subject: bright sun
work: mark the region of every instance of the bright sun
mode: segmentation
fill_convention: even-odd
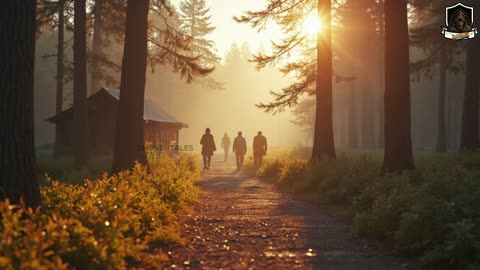
[[[318,32],[322,30],[322,22],[318,17],[316,14],[309,14],[306,18],[303,25],[303,29],[304,33],[310,36],[313,36],[317,34]]]

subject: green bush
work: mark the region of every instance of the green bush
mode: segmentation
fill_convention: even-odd
[[[444,241],[432,249],[427,251],[426,255],[422,258],[424,263],[429,264],[440,264],[447,265],[449,269],[479,269],[480,265],[480,220],[473,221],[469,219],[463,219],[450,224],[448,224],[448,233],[442,238]]]
[[[449,203],[425,194],[414,203],[409,211],[403,214],[397,231],[395,233],[395,244],[397,249],[403,253],[414,254],[420,254],[429,249],[440,244],[446,233],[449,231],[448,224],[455,221],[456,218],[453,206]]]
[[[83,185],[70,185],[47,179],[46,184],[41,190],[43,205],[37,212],[18,206],[10,205],[8,201],[0,203],[0,214],[3,218],[0,227],[0,238],[4,240],[0,246],[0,268],[5,269],[91,269],[126,269],[134,265],[139,267],[154,268],[164,263],[167,257],[160,249],[166,245],[181,242],[178,232],[179,226],[179,218],[188,210],[188,206],[195,198],[196,192],[193,185],[198,177],[198,169],[191,158],[182,156],[176,159],[164,156],[159,160],[151,163],[149,173],[146,167],[137,164],[131,171],[125,171],[113,176],[105,176],[95,181],[86,180]]]
[[[396,250],[405,254],[420,255],[424,263],[432,265],[443,265],[450,269],[480,269],[480,165],[480,155],[476,153],[468,153],[460,155],[421,153],[416,160],[417,167],[415,171],[402,174],[388,174],[380,175],[380,159],[355,153],[350,155],[342,154],[335,160],[325,160],[310,166],[304,161],[275,160],[269,163],[259,172],[259,176],[275,177],[282,190],[293,192],[304,198],[328,205],[340,205],[353,211],[353,230],[355,234],[368,237],[387,239],[393,243]]]
[[[363,206],[364,210],[361,211],[357,201],[357,215],[361,215],[359,219],[354,218],[354,233],[379,238],[392,238],[404,213],[410,209],[411,205],[416,199],[416,194],[414,188],[410,182],[409,174],[401,175],[389,175],[378,181],[372,184],[371,188],[366,189],[358,196],[359,201],[367,196],[374,199],[369,207],[364,201]]]
[[[335,160],[327,160],[319,162],[313,165],[311,172],[305,181],[309,184],[303,189],[317,192],[319,197],[318,200],[324,203],[349,205],[354,197],[361,193],[368,185],[378,177],[378,171],[377,166],[373,159],[366,156],[362,156],[357,159],[341,155]]]

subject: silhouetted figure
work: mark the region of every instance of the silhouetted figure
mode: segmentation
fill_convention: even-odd
[[[267,141],[265,137],[263,136],[261,131],[259,131],[253,140],[253,146],[254,164],[257,169],[261,166],[263,156],[266,155],[267,147]]]
[[[242,132],[240,131],[239,130],[238,135],[234,140],[233,145],[233,152],[234,152],[236,156],[236,160],[237,170],[241,170],[240,169],[243,164],[244,160],[244,154],[245,156],[247,150],[246,145],[246,141],[244,137],[242,137]]]
[[[230,138],[228,137],[227,133],[225,133],[222,139],[221,146],[223,148],[225,156],[224,155],[224,160],[225,162],[228,161],[228,154],[231,144]]]
[[[214,151],[216,151],[216,148],[213,136],[210,133],[210,129],[206,127],[205,133],[202,137],[200,143],[202,146],[202,151],[201,153],[203,157],[204,170],[208,170],[210,169],[211,157],[212,156]]]

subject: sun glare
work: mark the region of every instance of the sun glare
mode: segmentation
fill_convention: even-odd
[[[322,22],[318,17],[316,14],[309,14],[306,18],[303,25],[303,29],[304,33],[309,35],[312,36],[316,35],[316,34],[322,30]]]

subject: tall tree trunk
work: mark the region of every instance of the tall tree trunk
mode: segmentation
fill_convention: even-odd
[[[405,170],[410,170],[415,168],[413,159],[411,137],[410,79],[409,74],[409,42],[407,12],[407,0],[385,0],[385,108],[385,149],[383,167],[383,171],[393,171],[397,172]]]
[[[468,41],[467,46],[466,77],[465,92],[462,119],[460,149],[470,151],[477,150],[479,147],[479,101],[480,79],[477,73],[478,71],[478,64],[480,60],[480,53],[478,50],[480,47],[480,42],[479,38],[477,38]]]
[[[57,61],[56,92],[56,115],[63,111],[63,90],[64,86],[63,82],[64,78],[64,0],[60,1],[59,0],[58,18],[58,30],[57,53]],[[55,128],[55,134],[54,155],[54,159],[58,158],[61,149],[60,134],[60,129],[56,123]]]
[[[377,54],[375,41],[376,37],[376,26],[373,20],[364,19],[364,23],[358,22],[364,25],[362,28],[362,37],[361,41],[364,53],[361,54],[361,62],[358,67],[360,72],[363,69],[361,78],[357,78],[362,81],[362,90],[363,92],[360,99],[362,108],[362,144],[363,148],[368,149],[374,148],[374,120],[375,114],[373,109],[374,101],[373,103],[374,91],[374,83],[376,74],[371,71],[375,69],[375,65],[373,62],[370,70],[364,68],[364,64],[374,59]],[[362,1],[363,16],[372,5],[371,1]]]
[[[74,3],[74,83],[73,90],[74,94],[73,109],[74,150],[75,166],[78,169],[84,166],[89,158],[90,151],[89,136],[88,106],[87,103],[87,76],[86,53],[86,0],[76,0]]]
[[[446,127],[446,87],[447,65],[447,50],[444,45],[440,54],[440,83],[438,99],[438,112],[437,135],[437,141],[436,150],[439,152],[446,152],[447,148]]]
[[[92,47],[93,54],[91,66],[91,75],[90,90],[89,92],[91,96],[100,89],[101,85],[102,75],[101,62],[104,57],[103,51],[104,27],[103,17],[104,15],[104,0],[96,0],[94,10],[94,29]]]
[[[348,95],[349,95],[348,102],[349,106],[348,110],[349,114],[348,120],[349,122],[348,131],[349,129],[348,142],[348,146],[351,148],[357,148],[358,146],[358,122],[356,106],[356,94],[355,85],[356,81],[353,81],[349,83],[351,87],[350,87]]]
[[[147,29],[149,2],[148,0],[128,0],[124,51],[122,63],[122,67],[120,99],[118,107],[114,153],[112,168],[112,173],[117,173],[123,170],[130,169],[136,160],[142,164],[147,164],[146,155],[142,148],[137,147],[144,144],[144,122],[143,118],[144,108],[144,98],[146,74],[147,44]]]
[[[27,206],[34,207],[40,205],[41,201],[37,176],[35,156],[34,139],[33,92],[34,82],[35,38],[36,28],[36,0],[9,0],[3,2],[0,11],[0,16],[2,23],[0,23],[0,39],[2,46],[0,53],[0,121],[1,125],[0,134],[0,200],[10,199],[12,203],[19,203],[22,197]]]
[[[332,57],[331,34],[331,0],[318,0],[318,12],[319,18],[323,18],[324,24],[323,31],[319,31],[317,35],[317,74],[316,97],[316,109],[315,126],[312,156],[312,161],[319,160],[325,158],[335,158],[336,156],[334,144],[333,127],[332,81]]]
[[[380,92],[378,96],[377,102],[378,106],[377,112],[378,112],[378,148],[384,148],[385,143],[384,138],[385,138],[384,131],[385,128],[384,123],[384,104],[385,80],[385,76],[378,76],[379,92]],[[379,17],[378,22],[379,31],[378,42],[378,51],[377,55],[378,59],[378,74],[382,73],[381,71],[385,65],[385,34],[384,15],[384,11],[382,8],[382,14],[377,17]],[[378,5],[385,5],[382,2]]]

